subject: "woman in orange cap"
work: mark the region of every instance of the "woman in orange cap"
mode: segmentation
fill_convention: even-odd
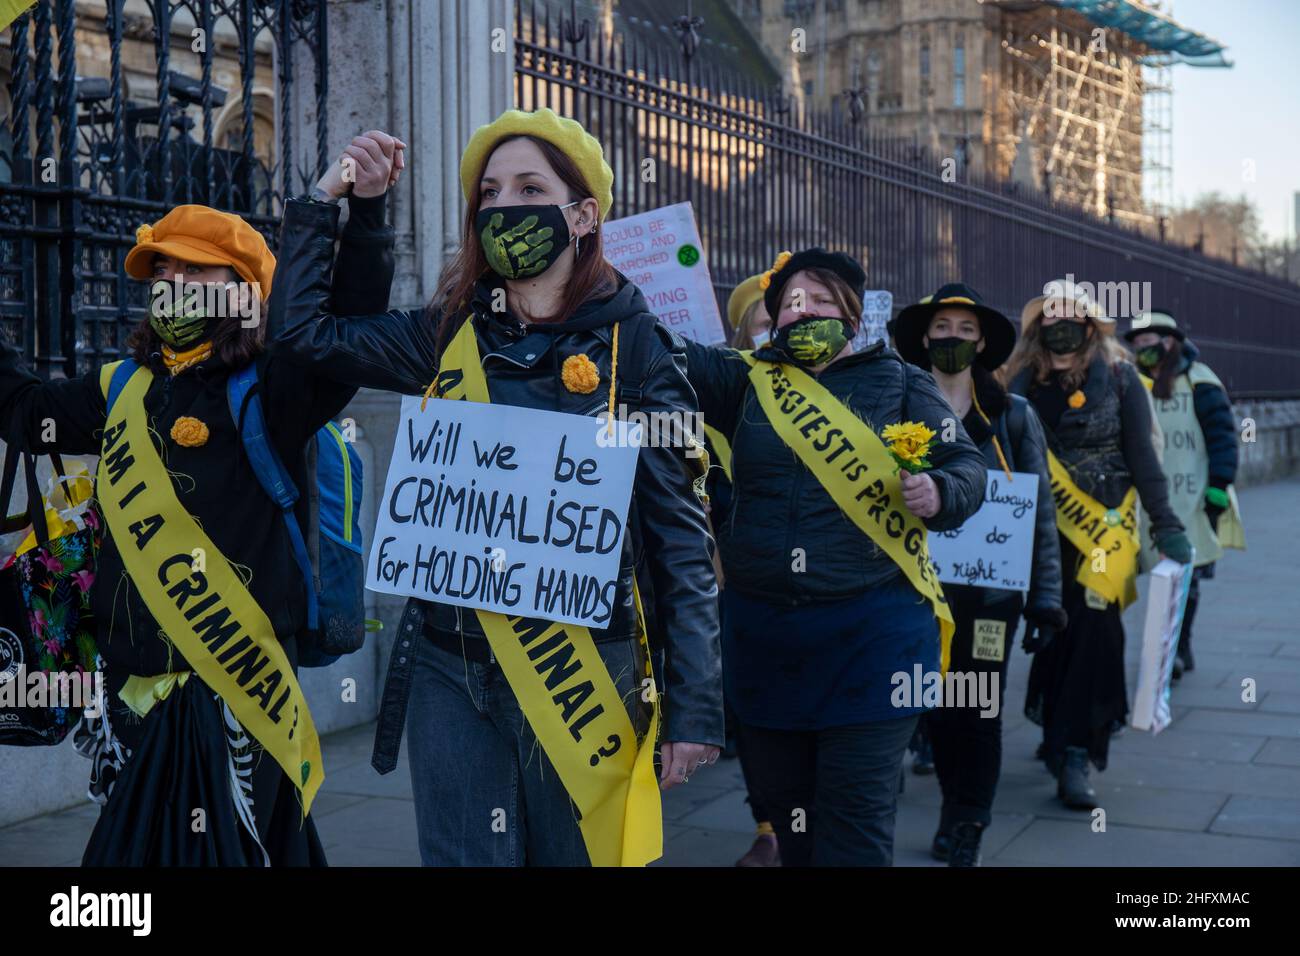
[[[127,340],[130,364],[116,363],[72,379],[44,382],[22,366],[20,350],[0,342],[0,435],[28,452],[101,455],[96,495],[105,529],[91,600],[107,697],[76,733],[78,750],[94,760],[90,792],[102,809],[83,858],[84,865],[324,865],[324,855],[306,806],[322,774],[309,715],[295,679],[299,635],[307,621],[308,594],[293,552],[290,525],[277,503],[261,491],[228,401],[227,380],[254,363],[272,446],[299,487],[306,486],[305,447],[318,430],[350,401],[355,389],[268,355],[263,347],[275,259],[260,233],[237,215],[188,204],[141,228],[124,264],[129,277],[153,283],[151,309]],[[384,306],[392,270],[392,232],[384,224],[384,198],[400,145],[378,133],[352,142],[367,158],[357,164],[345,254],[360,265],[332,290],[339,307],[354,311]],[[302,754],[291,776],[283,770],[292,737]],[[311,214],[333,222],[336,206],[315,203]],[[163,545],[175,553],[157,559]]]

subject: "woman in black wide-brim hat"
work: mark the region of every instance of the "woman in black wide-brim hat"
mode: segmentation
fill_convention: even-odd
[[[940,821],[931,854],[953,866],[978,866],[981,835],[989,823],[1001,765],[1001,702],[1014,635],[1022,613],[1027,622],[1026,649],[1032,649],[1066,624],[1061,604],[1060,556],[1048,473],[1046,440],[1038,416],[1024,397],[1009,395],[991,374],[1010,356],[1016,337],[1014,326],[1003,314],[984,304],[976,291],[960,283],[952,283],[900,313],[895,324],[896,347],[904,359],[930,372],[963,426],[984,455],[986,467],[1011,481],[1011,472],[1037,476],[1039,509],[1036,513],[1033,569],[1027,595],[1019,591],[953,584],[943,585],[956,623],[950,658],[950,672],[995,674],[999,702],[995,717],[989,717],[974,706],[940,707],[924,717],[944,798]],[[976,647],[976,621],[981,623],[981,642]]]
[[[842,467],[830,445],[848,428],[867,446],[863,422],[874,432],[903,420],[922,422],[937,433],[952,414],[929,375],[910,367],[882,342],[857,352],[852,343],[862,312],[863,268],[848,255],[811,249],[780,256],[762,282],[771,340],[751,353],[686,343],[689,376],[706,421],[730,442],[733,493],[726,510],[713,513],[727,585],[723,596],[728,624],[723,637],[725,695],[738,720],[748,779],[761,796],[776,833],[783,865],[891,865],[897,788],[905,749],[925,706],[893,701],[891,677],[940,669],[941,633],[934,610],[886,551],[836,503],[834,478],[823,479],[801,456],[799,440],[782,438],[780,415],[787,414]],[[899,478],[901,504],[932,531],[955,528],[980,506],[985,484],[983,460],[960,426],[951,442],[934,442],[929,469]],[[782,380],[781,396],[765,407],[771,383]]]

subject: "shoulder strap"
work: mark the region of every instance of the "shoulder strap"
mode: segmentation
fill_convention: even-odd
[[[621,345],[619,358],[620,380],[616,389],[619,402],[638,406],[644,398],[644,387],[650,371],[650,358],[657,319],[648,315],[623,324]]]
[[[909,368],[909,363],[900,358],[902,376],[902,393],[900,405],[900,420],[905,422],[910,420],[909,409],[909,397],[912,377]]]
[[[101,387],[104,387],[103,377],[106,372],[108,376],[107,387],[103,389],[105,394],[106,404],[106,411],[111,411],[118,397],[129,379],[140,366],[133,359],[128,358],[109,366],[105,366],[104,372],[101,372]]]
[[[258,380],[255,362],[229,375],[227,382],[228,403],[251,467],[264,491],[281,510],[297,563],[302,573],[308,597],[308,628],[315,630],[318,625],[318,608],[314,573],[306,543],[294,511],[299,492],[269,438],[257,388]]]
[[[1008,393],[1008,404],[1006,412],[1003,416],[1005,433],[1008,446],[1006,450],[1010,457],[1013,470],[1016,466],[1016,459],[1020,457],[1018,453],[1024,439],[1024,435],[1028,400],[1023,397],[1012,393]]]

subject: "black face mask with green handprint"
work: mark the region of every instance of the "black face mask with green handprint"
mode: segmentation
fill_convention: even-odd
[[[806,316],[779,328],[772,337],[771,346],[791,358],[794,364],[807,368],[811,368],[826,363],[843,349],[854,336],[852,324],[840,317]]]
[[[479,210],[475,224],[489,267],[503,278],[512,280],[536,277],[548,269],[570,242],[569,228],[562,211],[567,206],[549,205],[522,205],[493,207]]]

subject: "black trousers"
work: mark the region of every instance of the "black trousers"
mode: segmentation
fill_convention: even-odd
[[[948,831],[958,822],[989,824],[1001,766],[1002,752],[1002,707],[1005,695],[1007,665],[1015,645],[1014,640],[1020,614],[1020,601],[1012,601],[990,607],[981,607],[976,588],[945,587],[956,626],[951,648],[949,672],[958,675],[974,673],[977,680],[991,681],[997,676],[997,713],[991,717],[972,701],[961,707],[943,706],[927,713],[923,719],[931,742],[935,767],[943,797],[940,829]],[[976,638],[976,622],[981,622],[978,642]]]
[[[905,750],[917,724],[918,714],[893,719],[811,731],[766,729],[740,723],[740,743],[747,762],[747,774],[762,800],[774,828],[784,867],[817,866],[892,866],[893,844],[898,782]]]

